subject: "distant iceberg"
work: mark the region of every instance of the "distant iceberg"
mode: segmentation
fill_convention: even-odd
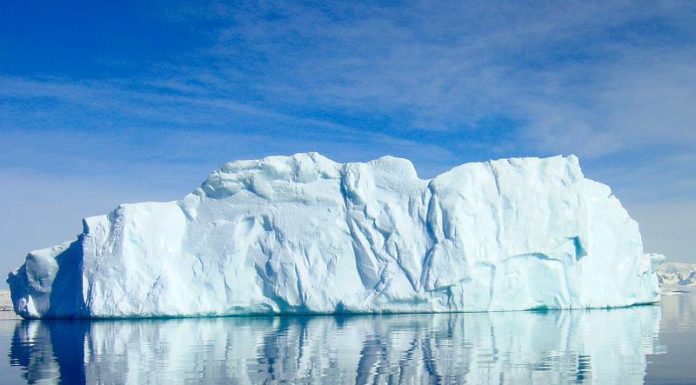
[[[670,263],[665,263],[660,266],[657,272],[659,283],[664,287],[696,286],[696,264],[669,262]]]
[[[28,253],[25,264],[8,275],[15,312],[26,318],[206,316],[254,314],[374,313],[484,311],[615,307],[657,302],[660,292],[655,271],[663,256],[644,253],[638,227],[606,185],[584,178],[577,157],[516,158],[461,165],[430,180],[419,179],[410,161],[387,156],[365,163],[338,164],[316,153],[231,162],[211,174],[201,187],[177,202],[123,204],[107,215],[85,218],[83,232],[76,241]]]

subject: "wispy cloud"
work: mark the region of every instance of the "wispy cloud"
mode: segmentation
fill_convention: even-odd
[[[542,154],[574,152],[586,159],[600,159],[618,154],[634,157],[638,152],[658,146],[674,147],[673,151],[696,145],[694,95],[696,85],[694,69],[696,28],[691,21],[696,7],[686,2],[640,4],[617,1],[525,4],[416,2],[382,5],[272,3],[268,5],[251,4],[228,6],[216,2],[207,12],[181,13],[178,20],[189,20],[183,15],[219,21],[215,42],[197,54],[198,61],[208,60],[205,68],[177,73],[178,84],[198,84],[220,93],[235,87],[276,110],[310,114],[323,113],[335,121],[360,121],[368,123],[351,127],[354,133],[375,130],[398,137],[435,135],[450,143],[477,135],[484,140],[472,141],[493,156],[529,152]],[[513,123],[504,133],[498,125],[490,125],[491,119],[502,117]]]

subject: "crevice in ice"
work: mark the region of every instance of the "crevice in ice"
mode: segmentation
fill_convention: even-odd
[[[396,255],[394,259],[396,263],[408,281],[414,291],[418,291],[419,287],[419,283],[418,280],[410,270],[406,267],[402,258],[402,253],[398,245],[395,246],[396,251]]]
[[[419,282],[419,287],[422,288],[426,287],[428,277],[431,269],[433,253],[437,244],[444,239],[444,232],[441,228],[442,224],[442,212],[437,199],[437,195],[433,190],[432,183],[428,185],[428,191],[430,191],[430,199],[426,215],[426,225],[427,233],[430,239],[430,246],[426,251],[422,260],[422,270]]]
[[[351,193],[347,183],[345,167],[341,170],[340,189],[343,199],[346,225],[351,235],[351,243],[356,260],[356,266],[358,274],[364,287],[374,289],[379,282],[379,277],[378,272],[379,268],[379,264],[371,245],[375,242],[370,242],[369,234],[365,234],[352,216],[352,207],[354,204],[351,199],[364,205],[357,195],[358,194]]]
[[[559,261],[555,258],[553,258],[546,254],[542,252],[529,252],[531,253],[526,253],[509,256],[503,259],[502,261],[504,262],[509,261],[514,259],[525,258],[535,258],[541,260],[554,260]]]
[[[575,237],[571,237],[567,238],[570,239],[573,243],[575,251],[575,257],[576,261],[580,261],[579,260],[587,255],[587,253],[579,236],[573,236]]]

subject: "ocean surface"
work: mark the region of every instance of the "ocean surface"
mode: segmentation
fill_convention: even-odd
[[[0,320],[0,383],[4,385],[32,383],[41,384],[292,384],[662,384],[696,384],[696,293],[691,293],[664,295],[660,305],[610,310],[397,315],[385,316],[251,317],[192,319],[113,321],[34,321]]]

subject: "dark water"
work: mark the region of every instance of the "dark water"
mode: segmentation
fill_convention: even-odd
[[[0,321],[0,384],[44,383],[83,384],[187,384],[204,383],[237,384],[294,383],[383,384],[577,384],[681,384],[696,383],[696,294],[664,295],[662,305],[612,310],[421,315],[333,317],[273,317],[91,322],[63,321]]]

